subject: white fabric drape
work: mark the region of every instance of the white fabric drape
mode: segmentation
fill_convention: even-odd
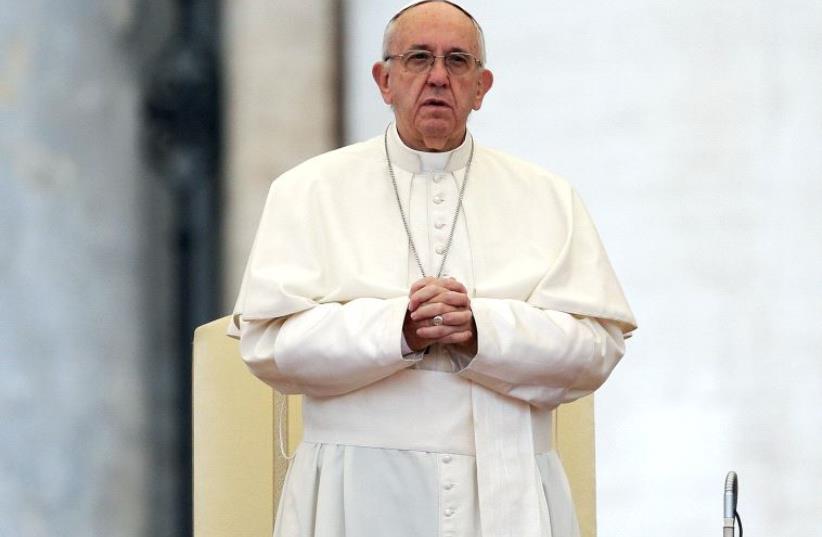
[[[442,505],[434,512],[430,505],[444,496],[441,454],[321,444],[302,445],[290,473],[280,510],[279,535],[377,535],[380,524],[359,519],[365,504],[376,501],[387,524],[396,524],[388,534],[401,535],[407,509],[421,519],[407,527],[431,526],[437,529],[408,535],[449,535],[538,537],[575,535],[565,522],[574,518],[556,454],[535,454],[530,437],[530,407],[551,408],[594,391],[605,380],[624,352],[624,338],[636,325],[588,215],[575,193],[564,181],[534,166],[478,146],[445,272],[464,282],[470,291],[478,335],[478,355],[469,358],[436,345],[427,355],[402,356],[401,333],[409,285],[420,276],[410,253],[386,166],[381,137],[309,160],[273,182],[237,303],[232,335],[241,335],[241,352],[254,374],[284,393],[304,393],[314,397],[334,397],[375,384],[406,368],[429,369],[457,375],[472,382],[476,453],[466,459],[457,507]],[[438,250],[447,236],[470,149],[470,139],[449,155],[441,170],[425,170],[426,157],[407,148],[391,128],[390,149],[404,206],[408,208],[414,239],[427,272],[436,273],[441,255]],[[350,465],[372,457],[394,469],[381,477],[388,482],[353,495],[349,489],[360,471],[373,477],[370,464]],[[404,486],[402,476],[421,471],[419,489],[396,504],[367,492]],[[320,515],[320,505],[338,505],[340,495],[346,498],[344,509]],[[303,487],[314,478],[319,486]],[[572,511],[556,511],[557,503]]]

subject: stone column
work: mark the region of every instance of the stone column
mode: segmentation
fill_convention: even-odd
[[[227,314],[233,305],[269,185],[274,178],[305,159],[337,147],[339,138],[338,102],[338,22],[340,9],[338,0],[308,2],[285,0],[274,3],[267,0],[238,0],[224,3],[225,135],[226,140],[224,186],[226,206],[224,214],[225,308]],[[278,455],[274,479],[280,482],[284,476],[285,463]],[[283,398],[277,397],[277,405],[283,405]]]
[[[227,310],[233,305],[268,188],[274,178],[303,160],[338,146],[337,18],[339,9],[336,0],[309,2],[290,0],[274,2],[263,0],[242,0],[224,3],[225,125],[226,129],[225,178],[225,302]]]

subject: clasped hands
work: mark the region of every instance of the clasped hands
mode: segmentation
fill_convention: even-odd
[[[452,278],[425,277],[415,282],[411,287],[409,293],[409,305],[403,326],[403,332],[406,342],[411,349],[418,353],[434,343],[451,344],[457,346],[460,350],[474,356],[477,348],[476,328],[467,291],[463,284]],[[441,325],[433,321],[436,315],[442,319]]]

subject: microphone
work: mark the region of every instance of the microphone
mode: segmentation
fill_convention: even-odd
[[[737,517],[738,482],[737,475],[734,471],[729,471],[726,477],[724,491],[724,514],[723,537],[734,537],[735,525],[735,517]]]

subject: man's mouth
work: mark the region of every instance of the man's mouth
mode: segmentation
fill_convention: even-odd
[[[443,107],[444,108],[450,107],[449,103],[445,100],[434,98],[428,98],[423,101],[422,105],[425,106]]]

